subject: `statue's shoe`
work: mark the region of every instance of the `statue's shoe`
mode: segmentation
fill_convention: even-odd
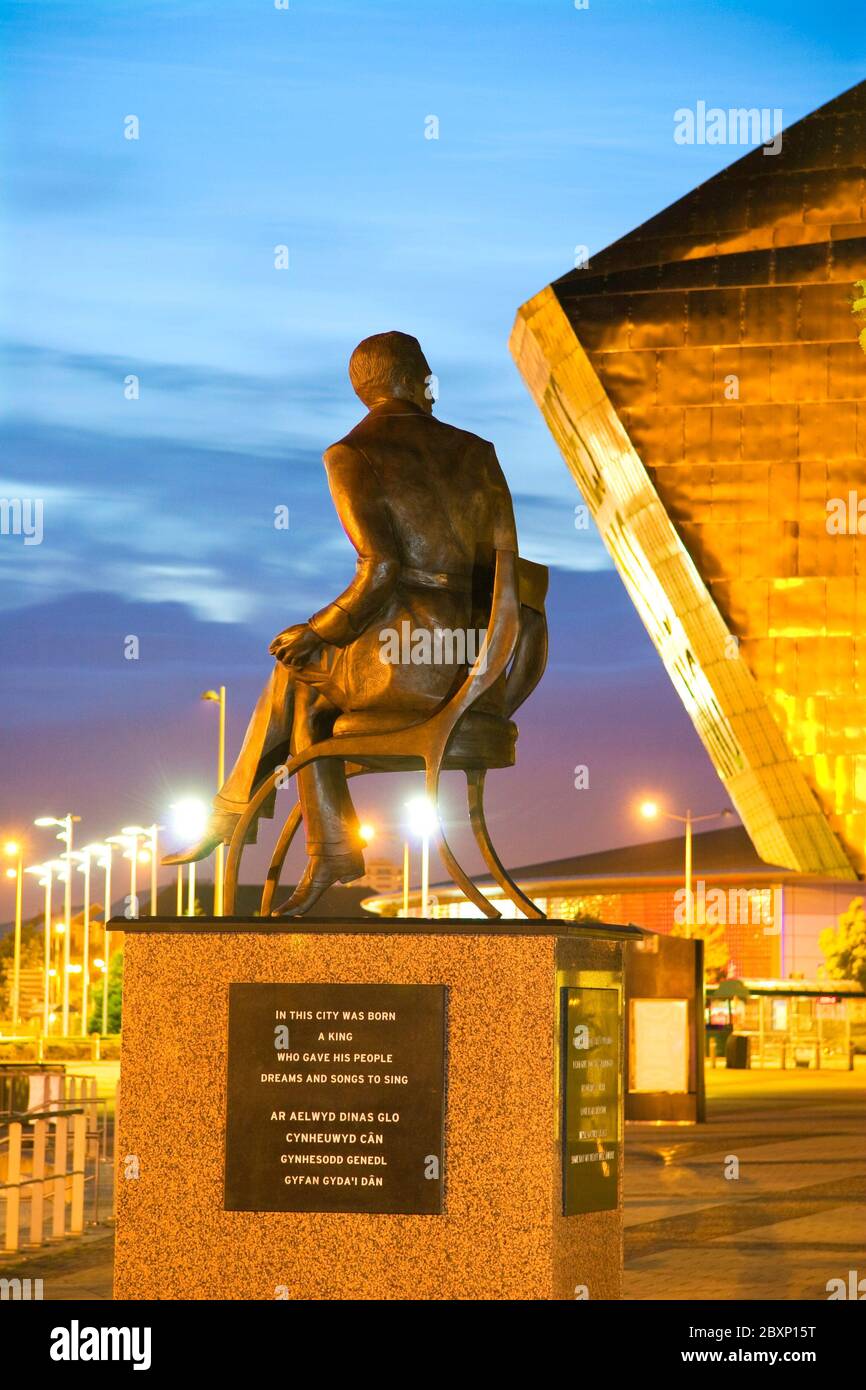
[[[275,917],[290,917],[303,915],[309,910],[328,888],[339,882],[345,884],[362,877],[365,871],[363,856],[359,853],[348,853],[340,856],[310,858],[301,879],[292,895],[284,905],[271,913]]]
[[[214,812],[209,819],[207,828],[202,838],[195,844],[185,850],[162,857],[161,862],[164,866],[178,865],[200,861],[208,857],[219,845],[230,841],[239,818],[236,813]]]

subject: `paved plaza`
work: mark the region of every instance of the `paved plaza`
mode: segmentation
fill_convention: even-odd
[[[628,1125],[626,1138],[625,1297],[634,1300],[826,1300],[828,1280],[866,1271],[866,1065],[849,1073],[712,1071],[707,1076],[708,1122],[701,1126]],[[2,1274],[43,1279],[46,1300],[102,1300],[111,1298],[112,1240],[108,1230],[5,1266]]]
[[[629,1125],[626,1139],[625,1297],[637,1300],[824,1300],[829,1279],[847,1278],[850,1270],[866,1271],[866,1068],[849,1072],[711,1070],[707,1075],[708,1124],[696,1127]]]

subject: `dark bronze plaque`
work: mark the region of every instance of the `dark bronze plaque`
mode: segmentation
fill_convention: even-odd
[[[562,989],[562,1061],[563,1211],[567,1215],[616,1209],[621,1146],[620,1133],[620,1038],[619,993],[615,988],[567,987]]]
[[[438,1214],[442,1211],[445,1065],[445,987],[425,985],[307,984],[234,984],[230,985],[224,1209],[266,1211],[316,1211]]]

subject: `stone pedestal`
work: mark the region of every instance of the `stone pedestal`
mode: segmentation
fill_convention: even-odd
[[[119,1299],[618,1299],[621,1287],[622,1245],[621,1082],[610,1141],[567,1146],[563,1136],[566,1067],[585,1067],[596,1041],[578,1040],[580,1011],[607,992],[609,1045],[622,1057],[622,956],[624,943],[640,934],[631,928],[403,921],[263,923],[259,920],[151,919],[125,928],[123,1043],[117,1142],[118,1198],[115,1294]],[[435,1214],[390,1214],[355,1211],[226,1210],[225,1180],[229,986],[256,982],[272,985],[432,985],[445,987],[444,1133],[440,1210]],[[564,1215],[565,1209],[597,1205],[603,1169],[608,1178],[605,1208]],[[244,1040],[233,1031],[233,1067]],[[250,1130],[250,1163],[257,1162],[255,1134]],[[585,1138],[600,1135],[589,1118]],[[570,1101],[572,1139],[577,1110]]]

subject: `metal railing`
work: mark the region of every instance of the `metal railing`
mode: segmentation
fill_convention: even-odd
[[[0,1032],[0,1045],[5,1049],[14,1050],[18,1059],[35,1061],[60,1060],[73,1058],[99,1061],[107,1058],[116,1060],[119,1055],[120,1034],[90,1034],[85,1037],[74,1035],[65,1036],[28,1033],[17,1034]]]
[[[113,1184],[112,1127],[109,1119],[107,1097],[97,1097],[94,1078],[63,1076],[60,1094],[39,1109],[15,1112],[2,1117],[4,1133],[0,1135],[0,1210],[5,1218],[2,1224],[3,1247],[7,1253],[19,1251],[24,1243],[31,1249],[65,1237],[84,1234],[86,1222],[93,1225],[113,1213]],[[111,1198],[102,1189],[103,1176],[110,1180]],[[88,1189],[91,1197],[89,1219],[87,1209]],[[27,1242],[21,1239],[26,1228]]]

